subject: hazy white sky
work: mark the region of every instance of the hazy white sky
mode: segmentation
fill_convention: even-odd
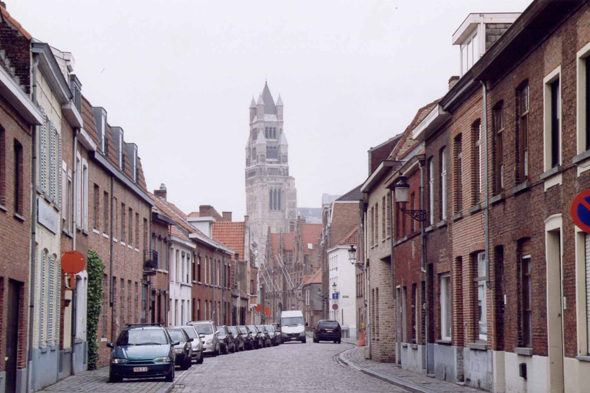
[[[36,38],[62,50],[72,52],[76,61],[76,72],[83,85],[83,92],[93,105],[107,108],[109,124],[124,127],[126,141],[137,143],[149,189],[153,190],[164,182],[168,188],[168,198],[188,213],[202,204],[212,204],[220,211],[233,211],[237,220],[245,213],[244,163],[248,129],[248,109],[251,98],[261,93],[266,77],[275,100],[281,93],[285,106],[285,129],[290,151],[290,174],[296,178],[299,206],[320,207],[322,193],[342,194],[363,182],[367,175],[367,150],[404,130],[419,107],[443,95],[447,89],[448,78],[459,73],[459,48],[451,46],[451,36],[470,12],[522,12],[532,0],[324,0],[270,1],[238,0],[232,1],[162,0],[5,0],[9,12]]]

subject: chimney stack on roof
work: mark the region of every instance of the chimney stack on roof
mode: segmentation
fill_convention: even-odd
[[[452,76],[449,78],[448,85],[448,89],[449,91],[453,88],[460,78],[459,76]]]
[[[161,183],[160,188],[156,190],[154,190],[154,195],[166,201],[167,199],[167,189],[164,183]]]
[[[232,212],[230,212],[224,211],[226,212],[222,212],[223,220],[224,221],[232,222]]]

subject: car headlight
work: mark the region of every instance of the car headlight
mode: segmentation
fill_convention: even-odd
[[[128,363],[128,359],[118,358],[114,358],[116,359],[112,359],[111,363],[114,364],[119,364]]]
[[[175,348],[175,353],[178,354],[183,353],[183,350],[185,349],[181,348]]]
[[[154,362],[169,362],[171,361],[170,357],[166,357],[168,356],[164,357],[158,357],[153,359]]]

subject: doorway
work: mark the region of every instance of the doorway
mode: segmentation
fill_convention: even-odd
[[[563,361],[564,355],[563,314],[564,305],[562,276],[561,239],[561,230],[560,226],[556,228],[549,228],[546,222],[546,256],[547,278],[547,316],[548,332],[549,354],[549,371],[550,391],[559,393],[564,391],[564,365]]]
[[[20,294],[23,286],[22,282],[15,281],[10,279],[8,288],[7,309],[7,326],[6,349],[6,361],[5,365],[6,373],[6,382],[5,391],[9,393],[16,392],[17,384],[17,372],[19,325],[18,321],[19,319],[21,304],[21,298]]]

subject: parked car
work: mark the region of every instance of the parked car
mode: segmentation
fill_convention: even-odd
[[[203,348],[203,342],[199,336],[198,332],[196,330],[193,326],[180,326],[185,332],[193,341],[191,342],[193,359],[195,360],[197,364],[202,364],[204,359]]]
[[[237,326],[228,326],[229,331],[230,331],[234,338],[234,340],[236,347],[236,351],[244,351],[245,349],[245,343],[244,338]]]
[[[164,328],[158,325],[144,325],[130,325],[121,332],[116,342],[107,344],[112,350],[109,365],[109,382],[120,382],[124,378],[165,377],[167,381],[173,382],[175,374],[175,354],[174,347],[180,343],[172,340]]]
[[[253,346],[255,349],[262,348],[264,345],[262,334],[259,330],[255,325],[247,325],[247,327],[251,333],[253,338]]]
[[[167,328],[166,330],[174,342],[179,343],[175,345],[175,354],[176,359],[175,364],[181,367],[181,369],[185,370],[191,367],[192,363],[192,348],[191,344],[192,340],[182,328]]]
[[[245,348],[251,350],[255,348],[254,343],[255,339],[248,327],[244,325],[240,325],[242,326],[238,326],[240,333],[244,340]]]
[[[265,328],[264,325],[255,325],[261,333],[261,334],[263,341],[263,347],[271,347],[272,345],[272,341],[270,336],[268,332]]]
[[[223,353],[227,354],[231,352],[234,353],[236,352],[236,347],[233,335],[232,334],[225,325],[221,325],[217,327],[218,339],[220,343],[220,349]]]
[[[272,326],[274,327],[275,333],[278,337],[278,341],[280,345],[281,343],[282,345],[283,341],[281,327],[280,323],[273,323]]]
[[[271,344],[274,346],[276,346],[280,344],[280,336],[277,336],[276,332],[273,325],[264,325],[264,327],[268,333],[268,336],[269,334],[271,340]]]
[[[338,322],[334,320],[319,320],[318,324],[314,330],[313,339],[314,342],[317,343],[321,341],[332,341],[335,343],[341,343],[341,328]]]
[[[204,354],[209,354],[213,356],[218,356],[220,352],[220,347],[219,343],[218,338],[217,328],[213,321],[198,321],[194,322],[189,322],[188,325],[195,327],[200,337],[204,343]]]

